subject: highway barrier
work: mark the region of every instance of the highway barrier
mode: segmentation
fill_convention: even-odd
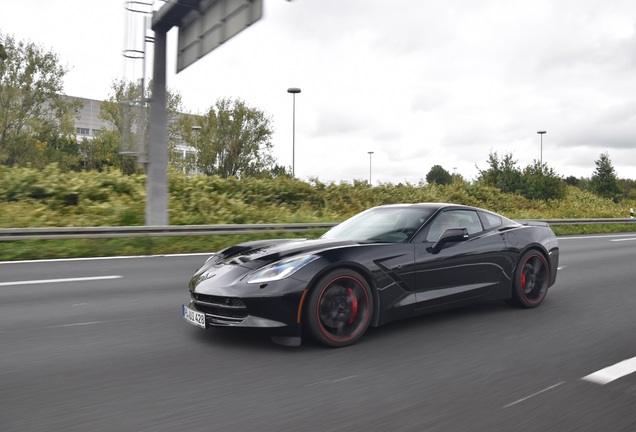
[[[0,229],[0,241],[34,240],[39,239],[101,238],[148,237],[193,236],[249,234],[263,232],[308,232],[328,229],[336,225],[336,223],[292,223],[290,224],[234,224],[200,225],[148,226],[100,227],[62,227],[40,228],[8,228]],[[630,218],[623,219],[615,218],[593,219],[534,219],[530,221],[546,222],[554,226],[562,225],[601,224],[631,224],[636,223],[636,219]]]

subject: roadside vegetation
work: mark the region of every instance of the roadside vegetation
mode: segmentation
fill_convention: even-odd
[[[515,219],[627,218],[636,201],[627,198],[618,202],[564,183],[564,195],[559,199],[541,200],[527,198],[519,194],[506,192],[483,181],[466,182],[457,177],[452,184],[423,183],[415,184],[383,184],[371,187],[364,181],[349,183],[324,183],[317,180],[306,182],[286,176],[271,178],[246,177],[242,179],[203,175],[189,176],[173,168],[169,176],[169,198],[170,222],[174,225],[339,222],[365,209],[376,205],[407,202],[450,202],[483,207]],[[40,227],[125,226],[144,225],[145,174],[125,174],[115,169],[86,172],[63,171],[53,164],[41,169],[26,167],[0,167],[0,228]],[[87,239],[0,242],[0,260],[33,259],[84,256],[97,256],[203,252],[210,252],[237,242],[269,237],[317,237],[323,232],[299,234],[261,233],[256,235],[110,239]],[[556,234],[568,234],[636,230],[636,224],[620,225],[601,225],[554,226]]]

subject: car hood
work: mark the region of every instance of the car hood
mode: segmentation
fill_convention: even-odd
[[[331,249],[359,244],[353,241],[348,241],[325,239],[278,239],[276,240],[264,240],[239,244],[225,249],[212,256],[201,270],[222,265],[234,265],[253,270],[291,256],[302,254],[308,254],[317,253],[326,249]]]
[[[285,258],[303,254],[315,254],[328,249],[357,245],[358,243],[350,241],[338,241],[323,239],[312,240],[300,239],[283,239],[281,240],[266,240],[239,244],[220,251],[209,258],[206,262],[195,274],[190,282],[189,287],[192,292],[196,291],[200,293],[216,293],[216,295],[231,295],[231,290],[227,287],[232,287],[248,273],[257,269]]]

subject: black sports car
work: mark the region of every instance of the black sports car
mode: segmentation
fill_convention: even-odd
[[[302,336],[310,335],[326,345],[340,347],[355,343],[370,326],[379,326],[395,320],[485,300],[505,300],[519,307],[533,308],[539,305],[556,279],[559,255],[557,238],[547,223],[515,221],[479,208],[450,204],[423,203],[378,206],[365,211],[334,227],[318,239],[290,239],[247,242],[224,249],[211,256],[192,278],[189,285],[191,302],[182,308],[183,317],[190,323],[203,328],[214,327],[265,328],[276,343],[300,346]]]

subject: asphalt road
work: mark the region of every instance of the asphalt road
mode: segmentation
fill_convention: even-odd
[[[297,349],[275,345],[265,336],[218,330],[203,331],[187,324],[181,317],[181,304],[187,300],[186,283],[205,257],[196,256],[82,260],[29,263],[0,263],[0,432],[35,431],[443,431],[636,431],[636,373],[631,373],[633,360],[601,374],[596,373],[625,360],[636,358],[636,234],[561,238],[561,269],[556,283],[539,309],[519,310],[502,303],[486,304],[399,322],[369,331],[358,344],[342,349],[329,349],[310,342]]]

